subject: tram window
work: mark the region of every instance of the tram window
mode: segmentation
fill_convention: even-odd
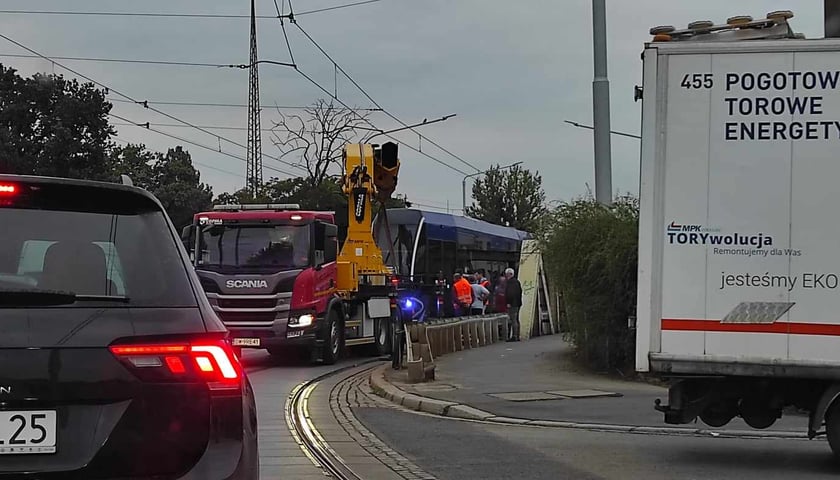
[[[447,273],[443,266],[443,257],[442,242],[438,240],[430,240],[426,243],[428,244],[427,257],[427,272],[434,274],[440,271]]]
[[[441,242],[442,250],[442,269],[444,273],[449,274],[453,273],[457,269],[456,244],[453,242],[447,242]]]

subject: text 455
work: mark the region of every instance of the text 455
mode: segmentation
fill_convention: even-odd
[[[691,89],[702,89],[700,88],[708,89],[713,87],[713,73],[694,73],[692,74],[685,74],[680,84],[682,88]]]

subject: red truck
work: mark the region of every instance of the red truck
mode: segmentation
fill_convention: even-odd
[[[328,363],[335,362],[343,347],[345,332],[339,331],[344,322],[342,301],[335,295],[336,260],[338,253],[338,238],[334,212],[300,211],[297,205],[262,204],[258,205],[221,205],[208,212],[197,213],[192,224],[183,231],[194,266],[212,307],[229,330],[234,347],[263,348],[273,355],[299,346],[313,352]]]

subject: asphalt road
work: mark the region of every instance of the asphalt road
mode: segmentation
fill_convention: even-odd
[[[364,425],[388,445],[440,480],[547,479],[736,479],[740,480],[805,479],[833,479],[840,475],[840,468],[834,464],[826,441],[817,440],[733,439],[593,432],[580,430],[490,425],[439,418],[385,408],[358,408],[353,411]]]

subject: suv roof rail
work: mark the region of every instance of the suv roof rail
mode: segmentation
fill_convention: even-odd
[[[213,208],[214,211],[237,211],[260,210],[288,211],[289,210],[300,210],[300,204],[241,204],[233,205],[215,205]]]

